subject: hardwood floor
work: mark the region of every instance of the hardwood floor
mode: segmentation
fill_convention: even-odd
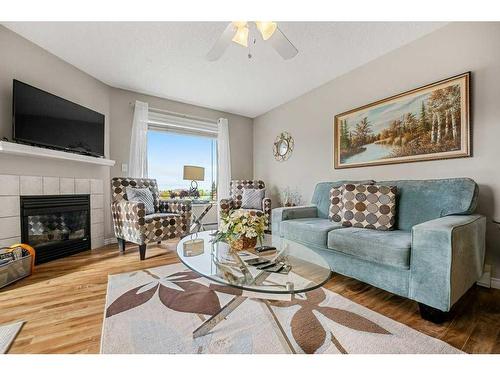
[[[116,245],[111,245],[98,250],[84,252],[77,255],[40,265],[32,276],[0,291],[0,324],[21,320],[27,322],[8,353],[98,353],[99,349],[108,274],[114,274],[179,262],[174,252],[176,241],[148,248],[146,261],[139,261],[138,246],[129,246],[124,256],[120,254]],[[355,280],[335,274],[325,287],[377,312],[470,353],[500,353],[500,290],[473,287],[456,306],[449,321],[440,326],[420,319],[416,302],[402,298]]]

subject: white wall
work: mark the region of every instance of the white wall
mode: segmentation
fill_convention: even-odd
[[[491,223],[492,218],[500,219],[500,178],[499,167],[500,157],[500,23],[458,23],[451,24],[348,73],[298,98],[254,119],[254,177],[264,180],[274,195],[274,203],[278,202],[276,195],[278,189],[288,186],[298,188],[305,202],[310,200],[315,184],[320,181],[330,181],[342,179],[416,179],[466,176],[475,179],[480,186],[479,212],[488,216],[487,243],[487,261],[494,264],[494,275],[500,278],[500,230]],[[333,121],[334,115],[383,98],[467,71],[472,71],[472,120],[473,158],[468,158],[335,170],[332,163],[333,141]],[[290,159],[283,163],[275,161],[272,154],[272,145],[276,136],[283,130],[289,131],[295,139],[295,149]]]
[[[133,108],[130,104],[137,100],[149,103],[150,107],[201,117],[208,118],[215,120],[222,117],[228,119],[232,163],[231,167],[233,179],[247,179],[253,177],[253,136],[252,119],[245,117],[188,104],[120,89],[111,88],[111,126],[110,143],[112,158],[118,162],[111,172],[112,176],[122,176],[127,174],[121,172],[121,163],[128,163],[131,130],[133,117]]]
[[[106,136],[105,145],[105,152],[109,157],[109,142],[110,110],[109,87],[83,72],[2,26],[0,26],[0,137],[12,138],[12,80],[16,79],[33,85],[104,114],[106,118],[105,129]],[[97,179],[109,182],[109,168],[81,163],[58,160],[42,159],[0,154],[0,175],[10,175],[45,176]],[[105,236],[112,234],[110,209],[106,209],[104,214],[105,220]],[[105,196],[104,207],[109,207],[109,192]]]

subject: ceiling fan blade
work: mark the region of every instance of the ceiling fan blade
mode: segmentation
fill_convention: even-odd
[[[220,58],[230,44],[232,39],[238,29],[236,28],[231,21],[221,35],[212,48],[208,53],[206,57],[208,61],[214,61]]]
[[[294,57],[298,54],[298,50],[288,39],[281,30],[280,30],[278,26],[273,34],[268,40],[275,49],[282,57],[282,58],[286,60],[290,59]]]

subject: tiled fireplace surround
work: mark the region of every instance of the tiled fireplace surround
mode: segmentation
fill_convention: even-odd
[[[0,175],[0,247],[9,245],[13,243],[20,242],[21,238],[20,209],[20,196],[27,195],[54,195],[77,194],[90,194],[91,216],[91,248],[94,249],[104,245],[104,189],[103,180],[60,177],[36,176]]]

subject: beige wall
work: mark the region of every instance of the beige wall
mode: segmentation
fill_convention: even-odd
[[[111,172],[112,176],[121,176],[127,174],[121,172],[121,163],[128,163],[130,136],[133,118],[133,108],[130,104],[137,100],[147,102],[150,107],[216,120],[221,117],[228,118],[230,142],[232,179],[253,178],[253,138],[252,119],[241,116],[213,110],[157,97],[145,95],[130,91],[112,88],[110,99],[112,116],[111,121],[110,148],[112,157],[117,162]]]
[[[343,179],[416,179],[467,176],[476,180],[480,186],[479,212],[488,216],[487,251],[487,261],[494,264],[495,276],[500,278],[500,230],[490,223],[492,218],[500,219],[500,146],[500,23],[459,23],[449,25],[363,66],[261,116],[254,119],[254,177],[264,179],[274,194],[284,186],[297,187],[306,203],[310,200],[316,182]],[[335,114],[426,84],[464,72],[472,70],[472,110],[473,158],[468,158],[338,170],[334,169],[332,163],[333,118]],[[290,159],[283,163],[275,161],[271,152],[274,139],[283,130],[289,131],[295,139],[295,150]]]
[[[6,137],[11,140],[12,134],[12,80],[17,79],[33,85],[104,114],[106,118],[106,141],[105,145],[106,155],[109,155],[109,122],[110,116],[109,87],[2,26],[0,27],[0,138]],[[48,176],[90,178],[109,180],[109,168],[88,164],[58,160],[32,158],[0,154],[0,174],[12,174],[38,176]],[[110,209],[106,209],[105,214],[105,236],[112,234]],[[105,194],[105,207],[109,207],[109,194]]]

